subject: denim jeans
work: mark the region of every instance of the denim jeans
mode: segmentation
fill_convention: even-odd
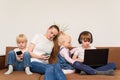
[[[116,68],[116,64],[114,63],[109,63],[103,66],[99,67],[95,69],[91,67],[80,62],[76,61],[77,62],[74,62],[73,66],[75,69],[83,71],[87,73],[88,74],[96,74],[96,70],[101,71],[106,71],[111,69],[115,69]]]
[[[28,52],[24,52],[23,59],[23,61],[17,61],[15,52],[14,51],[10,51],[8,54],[7,64],[13,65],[13,69],[16,70],[24,70],[25,67],[30,67],[30,54]]]
[[[32,65],[31,70],[33,72],[35,72],[40,74],[44,74],[45,76],[44,75],[44,80],[66,80],[66,78],[63,72],[62,73],[62,69],[61,69],[59,64],[55,63],[57,64],[45,64],[38,62],[34,61],[32,62],[31,63],[31,67]]]
[[[96,70],[101,71],[106,71],[112,69],[116,69],[116,64],[113,62],[111,62],[103,66],[96,68]]]

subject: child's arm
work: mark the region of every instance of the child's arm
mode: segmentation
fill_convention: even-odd
[[[84,60],[80,58],[77,58],[79,57],[75,54],[74,53],[72,59],[80,62],[84,62]]]
[[[76,47],[70,50],[71,55],[72,54],[76,52],[78,48]]]
[[[73,64],[73,63],[76,61],[72,59],[69,55],[69,50],[64,48],[64,50],[63,48],[60,52],[60,55],[66,59],[69,63]]]

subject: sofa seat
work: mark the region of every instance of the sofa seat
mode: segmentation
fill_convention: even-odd
[[[7,70],[8,69],[4,69],[0,70],[0,80],[40,80],[40,76],[42,75],[35,73],[32,74],[34,75],[28,75],[23,71],[14,71],[12,74],[8,75],[4,75],[4,74]]]
[[[108,62],[115,62],[117,66],[117,68],[116,68],[114,76],[102,75],[81,75],[77,73],[67,74],[66,76],[67,80],[120,80],[120,47],[96,47],[99,48],[109,48],[109,55]],[[8,75],[4,75],[4,72],[8,70],[7,69],[3,69],[1,70],[0,71],[0,80],[44,80],[44,75],[42,75],[35,73],[32,75],[26,75],[24,71],[14,71],[12,74]],[[9,51],[15,48],[16,47],[6,47],[6,57],[5,62],[7,58],[7,55],[8,51]]]

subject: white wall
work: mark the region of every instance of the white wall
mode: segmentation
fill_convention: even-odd
[[[16,36],[20,33],[25,33],[29,40],[30,41],[33,36],[37,33],[45,33],[46,29],[51,25],[55,23],[65,26],[68,26],[69,30],[67,30],[67,33],[71,35],[73,39],[73,45],[78,45],[77,40],[79,33],[84,30],[88,30],[91,31],[94,37],[94,42],[92,43],[96,46],[120,46],[120,39],[119,35],[120,33],[119,29],[120,23],[120,0],[0,0],[0,53],[1,55],[5,54],[5,47],[8,46],[16,46],[15,40]]]

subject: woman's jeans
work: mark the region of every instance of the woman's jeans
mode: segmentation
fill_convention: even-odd
[[[33,72],[35,72],[40,74],[44,74],[45,75],[44,80],[66,80],[66,78],[63,72],[62,73],[62,69],[61,69],[59,64],[55,63],[57,64],[45,64],[38,62],[35,61],[31,62],[31,67],[32,65],[31,70]]]
[[[109,63],[103,66],[96,68],[95,69],[91,67],[80,62],[76,61],[75,63],[74,61],[73,67],[78,70],[80,70],[86,72],[88,74],[96,74],[96,70],[99,71],[105,71],[109,70],[114,69],[116,68],[116,64],[114,63]]]
[[[16,70],[24,70],[26,66],[27,67],[30,67],[30,54],[28,52],[24,52],[23,61],[17,61],[15,52],[14,51],[10,51],[8,54],[7,64],[12,65],[13,65],[13,69]]]

